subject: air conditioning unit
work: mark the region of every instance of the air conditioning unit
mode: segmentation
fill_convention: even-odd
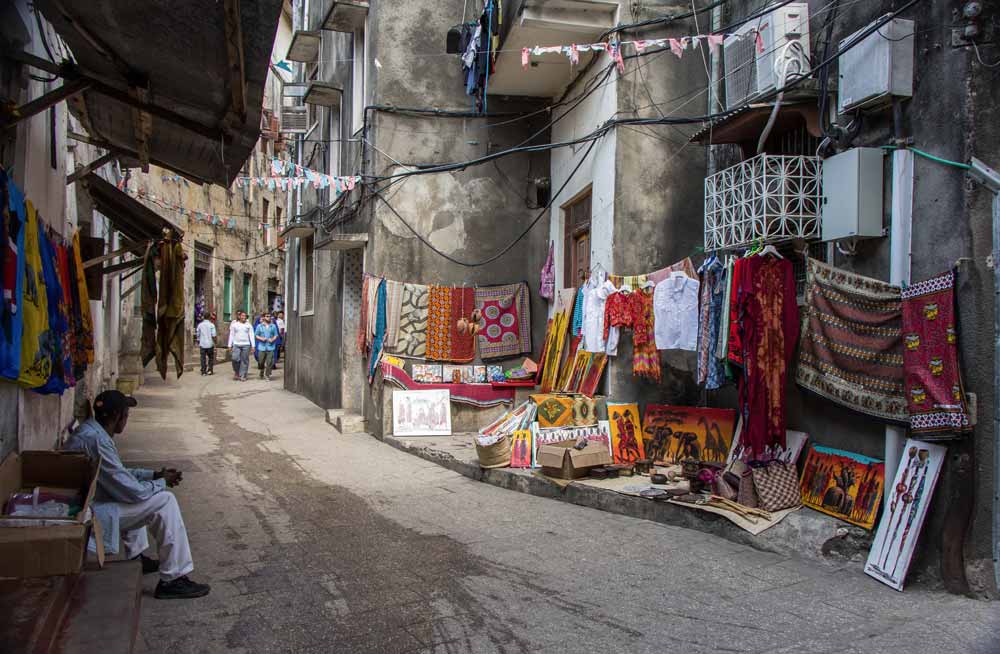
[[[724,63],[725,67],[726,107],[731,110],[753,101],[757,98],[784,85],[781,73],[807,72],[810,68],[809,12],[807,2],[793,2],[739,26],[736,31],[724,40]],[[758,33],[762,47],[758,49]]]
[[[305,134],[308,130],[308,108],[304,106],[283,106],[281,109],[280,130],[282,133],[295,134]]]

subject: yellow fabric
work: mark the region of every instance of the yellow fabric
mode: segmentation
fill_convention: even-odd
[[[49,327],[46,289],[42,270],[37,215],[33,205],[29,199],[26,203],[26,218],[24,239],[25,271],[21,309],[23,313],[23,331],[21,345],[21,360],[20,371],[17,383],[30,389],[43,385],[50,376],[52,363],[51,358],[44,345]]]
[[[76,280],[80,302],[82,333],[92,337],[84,339],[86,354],[87,364],[94,363],[93,326],[86,280],[83,265],[80,246],[79,230],[73,235],[73,254],[75,262]]]

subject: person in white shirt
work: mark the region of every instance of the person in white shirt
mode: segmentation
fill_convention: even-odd
[[[200,361],[201,375],[214,375],[215,350],[217,331],[214,322],[216,317],[214,313],[208,315],[203,315],[201,322],[197,326],[196,331],[200,352]]]
[[[246,311],[239,311],[237,320],[230,325],[228,347],[230,348],[235,380],[246,381],[249,365],[250,356],[254,349],[254,341],[253,326],[249,323]]]
[[[279,337],[276,345],[274,361],[274,369],[277,369],[280,356],[284,349],[285,333],[285,327],[284,314],[282,311],[278,311],[275,315],[274,323],[277,326]]]

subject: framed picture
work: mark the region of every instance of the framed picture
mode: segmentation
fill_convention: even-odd
[[[734,437],[736,414],[735,410],[651,404],[647,405],[642,434],[647,442],[647,457],[658,463],[675,464],[687,458],[720,463],[726,462]]]
[[[800,481],[801,498],[804,505],[869,530],[873,528],[884,486],[884,464],[881,460],[841,450],[813,445],[809,451]]]
[[[514,431],[511,437],[512,443],[510,468],[530,468],[532,464],[533,442],[533,435],[530,429]]]
[[[452,435],[451,418],[450,393],[447,389],[436,389],[434,390],[406,391],[397,390],[393,391],[393,435],[398,436],[425,436]]]
[[[487,383],[487,370],[486,366],[478,365],[472,367],[472,383]]]
[[[439,364],[413,364],[412,369],[412,377],[414,381],[421,383],[442,383],[442,366]]]
[[[933,493],[948,450],[945,446],[909,439],[905,445],[902,458],[894,478],[888,506],[884,510],[865,567],[865,573],[901,592]]]
[[[638,405],[634,403],[624,404],[616,404],[608,403],[607,407],[609,419],[612,450],[612,456],[616,464],[628,464],[646,458],[643,441],[642,427],[639,417]]]
[[[442,371],[443,383],[449,383],[464,384],[473,383],[473,366],[469,365],[455,365],[443,364]]]
[[[505,380],[503,367],[500,365],[486,365],[487,382],[501,382]]]

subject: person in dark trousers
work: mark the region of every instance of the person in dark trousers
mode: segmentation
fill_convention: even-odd
[[[216,314],[212,313],[210,317],[207,315],[203,316],[201,321],[197,326],[196,331],[200,352],[200,359],[201,375],[214,375],[215,349],[217,335],[217,331],[214,323]]]
[[[271,316],[268,312],[261,316],[261,321],[254,330],[258,355],[258,365],[261,379],[266,378],[270,382],[274,359],[274,353],[278,336],[278,332],[277,328],[271,321]]]
[[[95,517],[101,526],[105,551],[117,554],[119,547],[119,534],[128,558],[141,561],[143,574],[159,573],[160,579],[153,595],[159,599],[188,599],[206,596],[210,591],[210,586],[187,578],[194,568],[187,532],[176,497],[166,487],[176,487],[182,480],[182,473],[175,469],[126,469],[120,459],[114,437],[124,432],[129,416],[129,409],[137,405],[136,400],[113,389],[99,394],[93,402],[94,417],[83,422],[68,439],[64,450],[85,452],[92,460],[101,460],[93,509]],[[141,554],[149,547],[148,534],[151,530],[158,546],[159,560],[149,558]]]
[[[277,369],[280,357],[284,349],[285,333],[285,327],[284,314],[282,311],[278,311],[275,315],[274,323],[278,330],[278,340],[276,343],[274,369]]]

